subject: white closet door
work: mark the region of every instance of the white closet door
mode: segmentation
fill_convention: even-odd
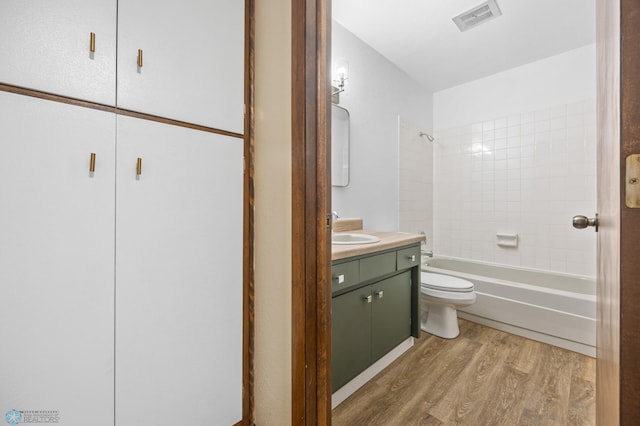
[[[243,133],[244,119],[244,0],[192,0],[159,2],[152,0],[118,0],[118,106],[123,108],[239,133]],[[142,50],[142,68],[137,65],[138,49]]]
[[[0,335],[3,343],[0,358],[0,412],[3,416],[10,410],[25,410],[23,421],[33,420],[34,411],[50,411],[49,415],[57,415],[61,424],[72,426],[113,425],[114,359],[114,232],[115,116],[109,113],[0,92],[0,235]],[[96,153],[95,173],[90,176],[90,153]]]
[[[242,419],[242,272],[243,140],[122,116],[118,116],[117,146],[116,321],[116,420],[117,426],[164,425],[232,425]],[[141,158],[141,175],[137,177],[137,158]]]
[[[0,82],[109,105],[115,105],[116,35],[116,0],[27,0],[1,0],[0,8]],[[90,52],[90,35],[93,31],[95,35],[95,52]]]

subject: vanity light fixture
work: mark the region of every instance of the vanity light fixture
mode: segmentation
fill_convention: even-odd
[[[332,96],[340,93],[345,90],[346,82],[348,79],[348,64],[344,61],[337,61],[335,65],[334,78],[332,79],[333,87]]]

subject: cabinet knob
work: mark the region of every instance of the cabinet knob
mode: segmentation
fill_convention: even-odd
[[[345,282],[345,275],[343,274],[341,274],[336,277],[339,285],[340,284],[341,284]]]
[[[407,259],[411,260],[409,261],[415,262],[416,260],[416,255],[414,254],[410,255],[412,256],[407,256]]]
[[[92,175],[95,171],[95,167],[96,155],[95,153],[91,153],[90,156],[90,161],[89,170]]]
[[[384,295],[384,292],[382,290],[377,292],[376,291],[376,295],[378,299],[382,299]]]
[[[367,295],[369,296],[364,296],[363,299],[365,301],[368,303],[372,303],[373,298],[372,295]]]

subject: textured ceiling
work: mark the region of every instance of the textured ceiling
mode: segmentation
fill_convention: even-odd
[[[384,56],[429,90],[437,91],[557,54],[595,42],[595,0],[497,0],[503,15],[465,32],[460,32],[452,20],[454,16],[482,3],[484,0],[332,0],[333,18],[344,27]]]

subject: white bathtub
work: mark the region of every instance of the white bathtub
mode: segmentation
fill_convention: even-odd
[[[567,274],[555,273],[488,264],[468,260],[447,258],[425,258],[427,265],[423,264],[422,270],[450,275],[473,281],[477,295],[476,303],[459,311],[459,317],[591,356],[595,356],[595,320],[596,312],[595,279]]]

